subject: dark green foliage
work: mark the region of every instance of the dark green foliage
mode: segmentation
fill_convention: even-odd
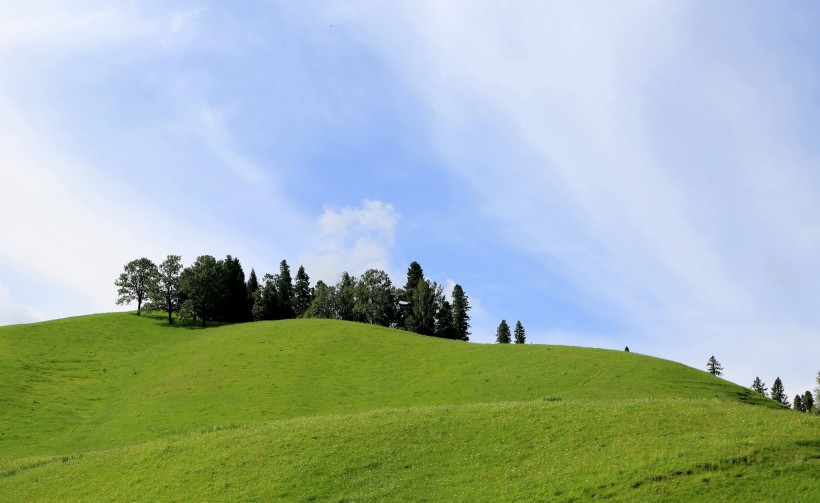
[[[335,298],[336,317],[341,320],[352,321],[361,321],[356,309],[356,279],[347,272],[343,272],[341,277],[335,288],[336,293]]]
[[[295,316],[293,307],[294,293],[290,269],[285,259],[280,262],[280,269],[279,274],[275,277],[276,285],[276,313],[273,319],[289,319]]]
[[[448,300],[442,298],[440,304],[436,318],[436,331],[435,335],[438,337],[448,339],[456,339],[456,331],[453,322],[453,316],[452,307]]]
[[[507,320],[502,320],[497,329],[496,342],[500,344],[509,344],[511,341],[511,336],[510,329],[506,321]]]
[[[765,383],[762,382],[759,377],[756,377],[751,387],[751,389],[755,391],[764,396],[767,396],[767,388],[765,387]]]
[[[223,276],[222,281],[222,288],[223,288],[221,304],[218,309],[217,318],[222,321],[231,322],[241,322],[250,321],[252,317],[251,307],[248,304],[248,293],[245,281],[245,276],[239,259],[228,255],[225,260],[220,262]]]
[[[453,289],[452,298],[453,322],[456,338],[468,342],[470,333],[469,330],[470,326],[469,321],[470,318],[468,312],[470,309],[468,298],[460,285],[456,284]]]
[[[413,261],[408,268],[407,275],[407,279],[404,287],[398,294],[401,311],[399,327],[413,332],[417,332],[417,326],[414,318],[413,311],[415,289],[424,278],[423,270],[418,262]]]
[[[416,333],[430,336],[435,335],[436,323],[436,316],[438,312],[441,289],[435,282],[422,278],[413,290],[412,303],[412,312],[411,316],[407,318],[407,329]]]
[[[802,404],[804,412],[812,412],[814,405],[814,401],[813,396],[811,392],[807,390],[804,394],[802,398]]]
[[[523,326],[520,321],[517,321],[515,326],[514,333],[514,340],[516,344],[524,344],[526,340],[525,331]]]
[[[781,403],[788,406],[789,404],[785,390],[785,389],[780,378],[777,376],[771,389],[771,399]]]
[[[204,326],[207,320],[213,320],[224,297],[223,278],[223,269],[221,263],[216,261],[214,257],[209,255],[205,255],[197,258],[194,264],[182,271],[179,282],[179,290],[186,300],[182,303],[181,310],[182,314],[197,320]]]
[[[272,320],[277,314],[277,305],[278,298],[275,279],[272,275],[266,274],[263,279],[263,285],[257,289],[254,295],[254,302],[252,310],[252,316],[254,321]]]
[[[305,271],[304,267],[300,265],[296,275],[294,289],[294,299],[293,304],[295,317],[303,317],[310,305],[312,300],[313,292],[310,286],[310,279]]]
[[[383,270],[369,269],[360,278],[355,288],[355,298],[354,309],[358,318],[367,323],[384,326],[390,326],[395,323],[398,306],[393,286],[389,276]]]
[[[153,307],[167,312],[169,325],[173,323],[172,313],[179,311],[181,302],[179,287],[179,281],[182,268],[181,257],[178,255],[168,255],[165,261],[160,264],[158,268],[158,275],[149,292],[149,297]]]
[[[302,317],[309,318],[322,318],[333,319],[337,318],[336,305],[336,295],[335,288],[326,284],[321,280],[317,282],[314,290],[313,299],[310,305]]]
[[[794,410],[800,412],[805,412],[805,410],[802,401],[802,395],[798,394],[794,396],[793,406]]]
[[[142,258],[131,261],[124,266],[124,271],[114,283],[118,288],[118,298],[116,302],[118,305],[129,304],[136,299],[137,305],[137,315],[140,315],[143,302],[148,299],[150,289],[155,281],[158,274],[157,266],[147,258]]]
[[[722,375],[723,368],[719,362],[718,362],[714,356],[711,356],[707,363],[707,372],[713,375],[718,376]]]
[[[250,319],[253,320],[253,314],[252,312],[254,304],[255,296],[259,288],[257,276],[254,269],[252,268],[246,285],[247,295],[247,302],[248,310],[250,313]]]

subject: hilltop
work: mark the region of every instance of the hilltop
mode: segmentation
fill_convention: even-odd
[[[747,389],[683,365],[633,353],[582,348],[535,345],[481,345],[431,338],[391,329],[335,320],[288,320],[219,326],[204,329],[164,325],[161,317],[117,313],[0,328],[0,491],[16,500],[180,499],[271,500],[413,499],[417,500],[570,499],[603,495],[618,499],[703,494],[711,498],[792,495],[795,500],[820,491],[820,423],[816,417],[788,412]]]

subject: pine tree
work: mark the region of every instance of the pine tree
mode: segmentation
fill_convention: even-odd
[[[173,323],[172,313],[180,311],[181,298],[179,288],[179,281],[182,268],[181,259],[180,255],[168,255],[165,261],[160,264],[158,268],[158,275],[149,293],[149,297],[153,306],[167,312],[169,325]]]
[[[811,413],[814,406],[814,400],[811,392],[807,390],[804,394],[802,400],[803,407],[805,412]]]
[[[469,330],[470,326],[469,322],[470,318],[468,312],[470,309],[468,298],[460,285],[456,284],[453,289],[452,298],[453,323],[456,339],[465,341],[469,341]]]
[[[304,267],[300,265],[296,275],[296,279],[294,289],[294,310],[296,317],[303,317],[305,313],[311,304],[313,292],[310,286],[310,279],[305,271]]]
[[[520,321],[517,321],[515,326],[514,333],[514,340],[516,344],[524,344],[526,340],[524,328]]]
[[[764,396],[767,396],[765,384],[761,381],[759,377],[756,377],[751,387],[751,389],[759,393]]]
[[[243,322],[251,320],[251,313],[248,307],[247,299],[248,295],[244,272],[239,259],[228,255],[224,261],[220,262],[223,270],[223,293],[219,310],[220,317],[223,321],[232,322]]]
[[[497,343],[502,344],[509,344],[511,341],[511,336],[510,329],[506,321],[507,320],[502,320],[497,329],[496,339]]]
[[[247,311],[249,314],[249,320],[253,320],[253,308],[256,294],[259,288],[259,283],[254,269],[252,267],[248,280],[246,284],[247,296],[246,307],[247,305]]]
[[[771,399],[788,406],[789,404],[785,390],[785,389],[779,377],[777,377],[771,389]]]
[[[424,280],[424,273],[422,268],[418,262],[414,261],[408,267],[405,286],[398,294],[401,313],[399,326],[402,328],[409,331],[418,333],[417,324],[413,312],[413,307],[415,290],[420,281]]]
[[[280,262],[280,269],[279,273],[276,277],[276,293],[277,297],[275,319],[289,319],[294,317],[293,299],[294,299],[292,279],[289,267],[285,259]]]
[[[707,371],[711,374],[717,376],[721,376],[722,374],[723,368],[713,355],[711,356],[707,363]]]
[[[155,283],[158,272],[156,265],[147,258],[142,258],[131,261],[124,266],[124,271],[114,283],[118,288],[118,298],[116,302],[118,305],[129,304],[136,299],[137,302],[137,315],[140,315],[143,302],[148,298],[149,292]]]
[[[453,322],[453,313],[451,304],[446,299],[442,298],[436,318],[436,337],[448,339],[456,339],[456,331]]]

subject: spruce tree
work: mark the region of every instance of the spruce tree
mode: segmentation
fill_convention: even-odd
[[[246,304],[247,306],[247,311],[249,314],[249,320],[253,320],[253,315],[252,311],[254,306],[255,296],[259,288],[257,276],[254,269],[252,267],[247,283],[246,282],[247,298]]]
[[[225,260],[221,262],[223,273],[223,292],[220,309],[220,317],[223,321],[230,322],[243,322],[251,320],[251,313],[249,309],[247,300],[248,294],[244,273],[239,259],[228,255]]]
[[[767,396],[765,384],[761,381],[759,377],[756,377],[751,387],[751,389],[759,393],[764,396]]]
[[[496,342],[500,344],[509,344],[511,341],[511,336],[510,329],[506,321],[507,320],[502,320],[497,329]]]
[[[294,312],[296,317],[303,317],[305,313],[311,304],[313,292],[310,286],[310,279],[305,271],[304,267],[300,265],[295,278],[294,295]]]
[[[785,390],[785,389],[779,377],[777,376],[771,389],[771,399],[788,406],[789,404]]]
[[[276,293],[277,297],[276,306],[276,313],[273,319],[289,319],[294,317],[294,310],[293,301],[294,297],[292,279],[289,267],[285,259],[280,262],[280,269],[279,273],[276,277]]]
[[[721,376],[722,374],[723,368],[713,355],[711,356],[707,363],[707,371],[711,374],[717,376]]]
[[[152,305],[167,312],[169,325],[173,323],[172,313],[179,311],[181,302],[179,287],[179,281],[182,268],[181,257],[178,255],[168,255],[165,261],[160,264],[158,268],[158,275],[150,290],[149,295]]]
[[[436,323],[435,332],[436,337],[448,339],[456,339],[456,333],[453,321],[453,317],[452,306],[446,299],[442,298],[440,303],[435,322]]]
[[[137,315],[140,315],[143,302],[148,299],[149,292],[155,283],[158,272],[156,265],[147,258],[142,258],[131,261],[124,266],[124,271],[114,283],[118,288],[118,298],[116,302],[118,305],[129,304],[136,299],[137,302]]]
[[[814,406],[814,401],[813,396],[811,392],[807,390],[804,394],[802,398],[802,404],[805,412],[811,413]]]
[[[514,333],[514,340],[516,344],[524,344],[526,340],[524,328],[520,321],[517,321],[515,326]]]
[[[470,326],[469,322],[470,318],[468,312],[470,309],[468,298],[460,285],[456,284],[453,289],[452,298],[453,323],[456,339],[465,341],[469,341],[469,330]]]
[[[408,268],[405,286],[399,293],[399,301],[401,312],[399,327],[412,332],[418,332],[415,317],[414,319],[413,308],[415,290],[420,281],[424,279],[423,269],[418,262],[413,261]]]

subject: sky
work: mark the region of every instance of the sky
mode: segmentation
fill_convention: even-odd
[[[769,386],[780,376],[790,398],[813,387],[820,367],[820,102],[820,7],[809,1],[778,3],[735,1],[514,2],[468,1],[81,1],[30,1],[5,3],[0,30],[0,326],[117,310],[114,281],[130,259],[180,254],[187,266],[199,255],[237,256],[247,272],[275,273],[281,260],[304,266],[312,281],[336,282],[343,270],[358,275],[370,268],[387,270],[396,285],[403,285],[409,262],[419,261],[427,277],[445,286],[462,285],[471,303],[472,342],[492,343],[500,320],[523,322],[529,342],[632,350],[704,369],[713,354],[725,368],[725,378],[748,387],[757,375]]]

